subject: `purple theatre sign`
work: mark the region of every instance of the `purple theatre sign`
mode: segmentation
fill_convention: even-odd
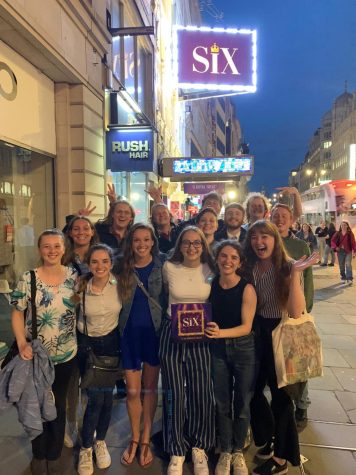
[[[256,91],[257,80],[256,39],[257,35],[256,30],[242,29],[231,29],[184,26],[177,26],[175,37],[175,70],[179,89],[189,90],[229,92],[234,94],[243,93],[252,93]]]
[[[207,182],[205,183],[184,183],[183,188],[184,186],[184,192],[185,194],[194,195],[203,195],[213,191],[218,193],[220,194],[224,194],[225,192],[225,183],[217,182]]]

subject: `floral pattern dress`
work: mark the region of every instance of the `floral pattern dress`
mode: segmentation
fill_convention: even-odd
[[[71,267],[66,267],[66,273],[64,281],[57,286],[51,286],[42,282],[38,276],[37,269],[35,269],[36,279],[36,300],[37,328],[38,338],[47,350],[50,357],[54,364],[63,363],[70,360],[76,355],[77,349],[75,303],[71,300],[74,293],[77,276],[77,272]],[[18,283],[16,288],[11,295],[11,304],[15,306],[17,310],[22,312],[26,311],[26,336],[30,341],[32,332],[31,299],[31,279],[30,272],[28,271],[23,274]]]

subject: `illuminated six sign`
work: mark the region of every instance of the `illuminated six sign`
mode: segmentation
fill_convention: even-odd
[[[256,92],[257,78],[256,41],[257,34],[255,30],[196,27],[189,26],[187,27],[177,26],[175,38],[175,69],[179,88],[189,90],[230,91],[234,93]]]

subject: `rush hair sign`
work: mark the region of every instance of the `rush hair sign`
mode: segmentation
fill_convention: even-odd
[[[257,35],[256,30],[240,29],[229,29],[186,26],[177,26],[175,33],[175,69],[178,87],[185,90],[213,91],[237,93],[252,93],[256,91],[257,81],[256,39]]]

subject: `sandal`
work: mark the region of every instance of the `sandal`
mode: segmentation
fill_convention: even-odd
[[[140,464],[141,468],[146,469],[152,465],[154,460],[154,456],[150,447],[150,444],[148,443],[141,443],[140,445],[140,449],[139,466]],[[144,460],[146,459],[150,451],[152,457],[148,462],[144,463],[141,462],[142,457]]]
[[[127,460],[127,459],[125,456],[126,453],[130,459],[134,451],[134,445],[136,445],[135,453],[136,455],[137,448],[139,444],[139,442],[134,440],[131,440],[128,446],[124,451],[121,456],[121,460],[120,458],[121,464],[125,465],[123,466],[127,466],[131,465],[134,462],[135,456],[133,457],[131,461]]]

